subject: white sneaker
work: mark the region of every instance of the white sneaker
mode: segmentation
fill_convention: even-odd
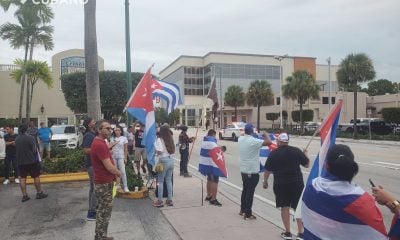
[[[15,182],[16,184],[20,184],[20,180],[17,178],[16,177]]]
[[[3,182],[3,185],[6,185],[10,183],[9,179],[5,179]]]
[[[126,193],[130,192],[129,191],[129,190],[126,186],[124,189],[125,194]]]

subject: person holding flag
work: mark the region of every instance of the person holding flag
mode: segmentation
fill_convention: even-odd
[[[243,184],[243,188],[241,196],[241,207],[239,215],[243,216],[245,220],[248,219],[252,220],[257,218],[252,214],[252,208],[255,190],[256,187],[259,181],[259,175],[260,165],[259,152],[262,146],[268,146],[272,144],[271,140],[269,138],[269,134],[265,133],[264,140],[253,137],[254,131],[254,127],[251,123],[247,123],[244,128],[245,135],[238,138],[239,152],[240,168]]]
[[[381,213],[375,204],[374,198],[357,185],[352,183],[352,179],[357,175],[359,168],[354,159],[354,155],[349,147],[345,145],[337,144],[330,147],[326,155],[325,172],[323,175],[312,180],[306,187],[303,195],[302,212],[302,218],[304,225],[304,239],[336,239],[340,240],[353,239],[359,240],[363,239],[386,240],[386,231]]]
[[[216,131],[211,128],[208,132],[207,136],[204,137],[203,140],[200,153],[199,172],[207,177],[207,195],[205,199],[207,201],[212,205],[221,207],[222,205],[216,198],[218,190],[219,177],[227,177],[227,172],[225,164],[225,160],[223,154],[225,147],[220,148],[217,144]]]
[[[303,176],[300,168],[300,164],[308,169],[310,161],[307,155],[307,151],[303,149],[303,153],[300,149],[289,145],[289,136],[285,133],[280,133],[277,139],[278,148],[271,152],[265,164],[265,169],[263,186],[264,190],[268,188],[268,180],[269,176],[273,171],[274,179],[273,191],[276,199],[276,207],[281,209],[281,216],[285,231],[280,234],[283,239],[292,239],[292,235],[290,231],[290,208],[296,209],[304,187]],[[297,240],[303,240],[303,227],[301,219],[297,219],[298,231]]]

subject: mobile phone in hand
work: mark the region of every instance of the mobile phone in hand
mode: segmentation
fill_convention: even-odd
[[[369,179],[369,183],[370,183],[372,187],[375,187],[375,185],[371,179]]]

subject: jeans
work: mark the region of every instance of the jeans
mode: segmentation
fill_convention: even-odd
[[[180,173],[188,173],[188,172],[189,150],[187,146],[186,149],[180,150],[181,159],[180,160]]]
[[[97,200],[96,195],[94,189],[94,178],[93,167],[91,166],[87,168],[87,170],[89,177],[90,181],[89,198],[89,211],[92,212],[96,212],[97,204]]]
[[[122,181],[123,185],[124,188],[128,188],[126,173],[125,166],[124,158],[122,157],[117,157],[112,159],[114,159],[114,162],[119,170],[120,170],[121,174]]]
[[[10,171],[10,164],[12,161],[12,165],[14,170],[14,177],[17,178],[19,177],[19,172],[18,165],[16,160],[16,156],[14,155],[6,155],[5,160],[5,176],[4,174],[5,179],[9,179]]]
[[[172,200],[172,187],[173,189],[172,182],[172,177],[174,166],[174,162],[171,156],[167,157],[161,158],[158,160],[163,164],[164,168],[163,172],[158,173],[157,177],[158,179],[158,200],[162,202],[163,196],[163,191],[164,181],[166,182],[168,194],[168,200]]]
[[[249,174],[245,173],[241,173],[243,184],[243,188],[241,196],[241,212],[242,212],[247,216],[245,217],[250,217],[252,214],[252,206],[254,197],[255,189],[259,181],[259,174],[257,173]]]

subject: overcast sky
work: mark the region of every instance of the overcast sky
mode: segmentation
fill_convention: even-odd
[[[331,56],[333,64],[338,64],[347,54],[363,52],[372,57],[377,75],[377,79],[384,78],[394,81],[400,81],[400,0],[244,0],[131,0],[130,10],[132,59],[132,70],[144,72],[152,63],[156,63],[153,71],[155,75],[180,55],[197,55],[202,56],[211,51],[275,55],[280,54],[288,54],[292,56],[303,56],[316,57],[319,64],[326,64],[326,59]],[[97,0],[97,34],[99,55],[105,59],[105,69],[125,71],[124,0]],[[54,53],[73,48],[84,48],[83,4],[67,4],[63,0],[59,4],[52,4],[55,16],[52,24],[55,28],[54,37],[55,46],[53,51],[46,52],[41,48],[37,48],[34,53],[34,58],[49,61]],[[23,49],[15,50],[11,49],[8,42],[0,39],[0,64],[11,64],[15,58],[23,58]],[[13,16],[14,8],[5,13],[0,9],[0,24],[7,22],[16,22]]]

